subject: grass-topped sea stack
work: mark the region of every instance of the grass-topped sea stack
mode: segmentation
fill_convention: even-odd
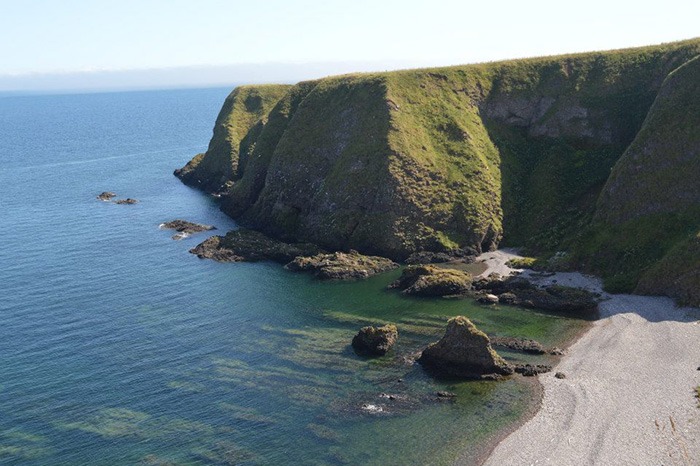
[[[700,39],[660,46],[453,67],[333,77],[290,86],[247,86],[234,90],[221,110],[207,154],[197,156],[177,174],[186,182],[222,194],[222,208],[245,225],[282,240],[314,243],[329,251],[350,249],[403,261],[414,252],[480,252],[501,245],[526,246],[532,254],[544,257],[563,250],[569,265],[601,274],[612,290],[666,293],[698,305],[700,255],[694,246],[700,226],[700,66]],[[689,251],[680,267],[681,277],[666,272],[679,251]]]

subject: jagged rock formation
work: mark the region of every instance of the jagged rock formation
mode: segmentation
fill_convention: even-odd
[[[468,378],[480,378],[486,376],[508,375],[513,373],[513,369],[492,349],[488,336],[476,328],[470,320],[462,316],[458,316],[449,320],[445,334],[441,340],[428,346],[422,353],[419,362],[438,373],[452,376]]]
[[[391,349],[398,339],[398,331],[396,326],[392,324],[388,324],[381,327],[377,327],[369,326],[361,328],[357,335],[353,338],[352,343],[353,348],[358,354],[365,355],[380,356],[385,354]]]
[[[232,93],[221,111],[209,149],[177,173],[186,182],[222,194],[222,209],[246,225],[287,241],[308,241],[330,250],[356,250],[401,261],[419,251],[452,254],[456,251],[478,252],[493,248],[501,242],[547,252],[570,249],[574,263],[604,274],[612,285],[619,270],[609,274],[612,262],[641,270],[622,274],[620,289],[633,290],[639,278],[676,244],[700,230],[697,212],[698,184],[697,98],[699,39],[652,47],[454,67],[335,77],[298,84],[292,87],[242,87]],[[648,264],[617,260],[635,251],[635,238],[617,248],[610,240],[611,262],[595,258],[594,247],[624,231],[628,222],[660,223],[673,217],[683,229],[683,238],[673,235],[662,242]],[[658,185],[648,180],[656,167],[663,180]],[[248,95],[257,95],[256,105],[246,106]],[[593,218],[606,227],[587,229]]]

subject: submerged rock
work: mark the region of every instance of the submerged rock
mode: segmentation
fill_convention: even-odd
[[[125,199],[121,199],[114,202],[117,204],[123,205],[121,204],[130,205],[135,204],[139,202],[138,200],[131,198],[127,198]]]
[[[200,232],[214,230],[217,228],[210,225],[199,224],[179,219],[177,219],[172,221],[166,222],[160,225],[160,228],[167,229],[171,229],[181,233],[190,234],[198,233]]]
[[[407,266],[398,280],[389,285],[389,288],[400,289],[406,294],[433,297],[455,295],[461,295],[467,293],[471,288],[472,277],[469,273],[459,270],[442,268],[430,265],[423,265],[419,266]]]
[[[241,229],[229,231],[225,236],[212,236],[189,251],[201,258],[211,259],[222,262],[245,262],[272,261],[286,263],[298,256],[305,256],[319,254],[320,250],[317,246],[306,243],[287,243],[273,239],[261,233],[252,230]]]
[[[458,316],[449,320],[445,334],[439,341],[430,345],[423,352],[418,362],[440,374],[464,378],[483,378],[513,374],[513,369],[492,348],[488,336],[476,328],[470,320],[462,316]]]
[[[398,338],[398,331],[395,325],[389,324],[378,328],[371,326],[363,327],[356,336],[352,339],[352,346],[358,354],[365,355],[376,355],[380,356],[386,354],[396,342]]]
[[[364,278],[399,267],[397,263],[383,257],[362,255],[355,251],[350,251],[349,253],[337,252],[330,254],[319,254],[309,257],[297,257],[285,266],[289,270],[297,272],[311,272],[317,277],[323,279],[332,279],[339,280]]]
[[[112,192],[101,192],[96,198],[102,201],[109,201],[113,198],[116,197],[116,193]]]

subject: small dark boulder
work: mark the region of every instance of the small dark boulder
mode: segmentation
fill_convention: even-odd
[[[442,268],[430,265],[423,265],[419,266],[409,266],[405,268],[400,278],[388,286],[389,288],[402,290],[404,294],[429,297],[435,297],[457,295],[463,295],[470,291],[471,287],[472,278],[470,274],[463,271],[452,269]]]
[[[309,272],[318,278],[329,280],[361,279],[399,267],[397,263],[383,257],[362,255],[356,251],[350,251],[349,253],[337,252],[330,254],[319,254],[309,257],[299,256],[284,266],[289,270],[297,272]]]
[[[102,201],[109,201],[113,198],[116,197],[116,193],[112,192],[101,192],[96,198]]]
[[[359,332],[352,340],[352,345],[356,353],[366,356],[381,356],[385,354],[391,349],[398,339],[398,331],[396,326],[392,324],[388,324],[381,327],[377,327],[369,326],[361,328]]]
[[[560,379],[564,379],[566,378],[566,374],[562,372],[556,372],[555,374],[555,378]]]
[[[488,336],[476,328],[470,320],[462,316],[458,316],[449,320],[445,334],[441,340],[428,346],[422,353],[419,362],[439,375],[444,375],[472,379],[479,379],[512,374],[513,370],[492,348]]]

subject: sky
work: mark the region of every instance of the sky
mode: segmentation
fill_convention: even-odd
[[[299,80],[342,72],[458,64],[655,44],[700,36],[700,2],[691,0],[639,1],[591,0],[574,2],[543,0],[513,1],[399,0],[227,0],[0,0],[0,90],[31,88],[72,87],[147,86],[222,84],[239,80],[266,82]]]

